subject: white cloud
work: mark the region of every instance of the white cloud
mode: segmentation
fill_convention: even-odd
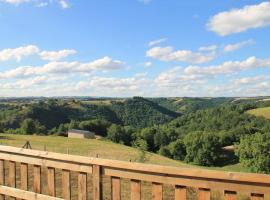
[[[240,9],[232,9],[232,10],[219,13],[212,17],[210,19],[207,25],[208,29],[222,36],[224,36],[245,31],[249,29],[251,29],[263,27],[270,25],[270,2],[263,2],[257,5],[252,5],[246,6]]]
[[[184,62],[193,63],[197,64],[204,63],[208,62],[214,59],[215,55],[214,53],[203,54],[200,52],[193,52],[189,50],[179,50],[175,51],[173,48],[173,47],[168,46],[166,47],[155,47],[151,49],[146,52],[146,56],[149,57],[157,59],[163,61],[179,61]]]
[[[167,38],[160,38],[162,39],[154,40],[149,42],[148,45],[150,47],[154,46],[167,41],[169,39]]]
[[[144,65],[146,67],[150,67],[154,64],[152,62],[148,61],[149,62],[145,62]]]
[[[215,52],[217,50],[218,46],[214,45],[210,45],[212,46],[207,46],[201,47],[200,46],[199,51],[211,52]]]
[[[67,1],[65,0],[0,0],[0,2],[8,3],[9,4],[14,5],[18,5],[26,3],[34,3],[36,7],[44,7],[48,5],[50,3],[56,2],[64,9],[68,8],[70,7]]]
[[[55,51],[43,51],[39,54],[42,59],[44,60],[53,61],[57,61],[67,57],[70,55],[72,55],[76,54],[76,51],[71,49],[63,49],[65,50]]]
[[[237,50],[244,47],[245,46],[250,45],[254,43],[254,41],[250,39],[250,40],[243,41],[238,43],[230,44],[226,45],[223,50],[225,52],[229,52]]]
[[[208,76],[213,75],[211,76],[226,74],[230,74],[246,70],[260,68],[265,68],[263,67],[269,68],[270,66],[270,58],[266,59],[258,59],[255,57],[250,57],[245,60],[241,61],[227,61],[220,65],[208,66],[207,67],[191,66],[185,68],[184,72],[187,74],[193,74],[206,75]]]
[[[125,67],[125,63],[121,61],[115,60],[112,59],[108,57],[103,57],[105,58],[98,59],[91,62],[86,63],[76,62],[51,62],[42,66],[24,66],[20,67],[4,72],[0,72],[0,79],[22,78],[26,77],[37,76],[42,76],[48,74],[56,74],[60,75],[74,73],[84,73],[89,74],[93,73],[97,71],[107,71],[123,69]]]
[[[0,62],[12,60],[16,60],[18,62],[24,57],[25,57],[37,54],[39,52],[39,48],[37,46],[33,45],[27,45],[29,46],[24,46],[16,48],[10,49],[4,49],[0,51]]]

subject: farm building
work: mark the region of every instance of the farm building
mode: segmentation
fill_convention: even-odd
[[[95,133],[93,132],[80,130],[72,129],[68,131],[68,137],[71,138],[83,138],[94,139],[95,137]]]

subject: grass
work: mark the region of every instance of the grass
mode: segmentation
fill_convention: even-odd
[[[53,152],[64,153],[69,153],[69,154],[86,156],[95,157],[98,155],[98,157],[107,159],[111,159],[127,161],[138,162],[141,160],[141,152],[134,148],[104,140],[105,139],[82,139],[70,138],[55,136],[39,136],[3,134],[0,139],[0,144],[10,146],[21,147],[28,141],[29,141],[33,149],[40,150],[45,150]],[[162,165],[177,166],[183,166],[187,167],[190,165],[177,161],[155,154],[146,152],[145,157],[145,163],[158,164]]]
[[[260,108],[254,109],[247,111],[247,113],[257,116],[266,117],[264,118],[270,119],[270,107],[263,107],[265,108]]]

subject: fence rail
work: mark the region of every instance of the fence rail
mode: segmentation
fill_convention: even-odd
[[[102,199],[102,176],[110,177],[110,192],[112,200],[121,200],[121,179],[130,179],[130,196],[131,200],[138,200],[142,199],[142,182],[146,181],[151,183],[152,200],[163,200],[163,184],[174,186],[174,198],[177,200],[183,200],[187,199],[187,187],[197,188],[198,192],[197,199],[202,200],[210,200],[212,191],[215,190],[222,191],[221,195],[227,200],[232,200],[237,198],[238,193],[244,193],[249,195],[251,200],[257,200],[270,199],[270,175],[243,173],[227,172],[189,168],[162,166],[111,160],[78,156],[41,151],[25,149],[7,146],[0,146],[0,200],[4,199],[7,196],[15,198],[34,200],[58,200],[63,199],[70,200],[73,189],[71,182],[71,172],[77,172],[77,199],[81,200],[85,200],[91,195],[93,200],[98,200]],[[33,191],[29,191],[29,165],[33,166],[32,175]],[[61,185],[56,185],[55,169],[61,170]],[[92,175],[92,191],[88,191],[87,186],[87,176]],[[43,186],[42,181],[47,182],[47,194],[40,194]],[[42,180],[41,168],[46,168],[47,171],[45,180]],[[61,188],[61,197],[56,197],[56,187]],[[20,183],[20,188],[16,187],[16,177]],[[16,166],[20,168],[19,173],[16,171]],[[8,163],[8,168],[7,170],[4,163]]]

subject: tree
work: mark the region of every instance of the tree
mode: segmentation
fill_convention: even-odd
[[[108,128],[107,137],[107,138],[114,142],[119,143],[125,144],[129,144],[131,140],[131,136],[127,134],[126,134],[125,130],[122,126],[114,124],[113,124]]]
[[[186,163],[187,162],[192,162],[195,164],[206,166],[212,166],[217,163],[218,159],[219,159],[221,150],[221,146],[219,143],[219,138],[213,133],[198,131],[196,132],[192,132],[186,135],[184,139],[184,143],[186,147],[186,150],[187,154],[185,158]]]
[[[24,120],[21,124],[21,128],[20,128],[22,133],[25,134],[43,133],[44,133],[45,129],[45,127],[43,126],[37,121],[30,118],[28,118]]]
[[[270,134],[268,133],[263,134],[259,133],[242,137],[239,144],[236,149],[236,155],[239,157],[240,163],[247,167],[253,172],[270,173]]]

